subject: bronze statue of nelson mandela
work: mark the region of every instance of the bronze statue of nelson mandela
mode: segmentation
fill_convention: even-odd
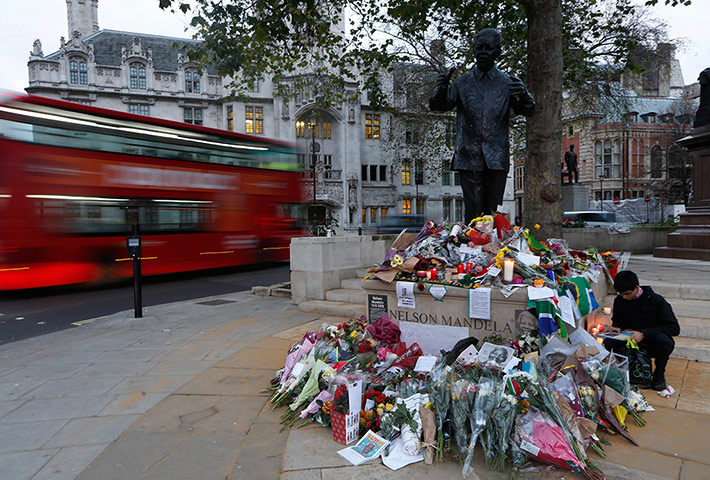
[[[449,85],[454,69],[438,75],[436,90],[429,100],[430,110],[443,112],[456,108],[457,113],[455,150],[452,169],[459,172],[464,199],[466,222],[480,215],[494,213],[502,202],[509,166],[509,120],[511,107],[516,114],[531,116],[535,109],[534,99],[520,79],[496,69],[495,62],[501,52],[501,35],[496,29],[484,29],[476,36],[474,50],[476,61],[474,69],[459,76]]]

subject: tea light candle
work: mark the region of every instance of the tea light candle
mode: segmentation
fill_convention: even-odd
[[[610,315],[611,313],[611,307],[603,307],[603,313],[606,315]]]
[[[504,281],[509,282],[513,281],[513,277],[514,265],[515,263],[513,259],[507,259],[505,260],[504,261]]]

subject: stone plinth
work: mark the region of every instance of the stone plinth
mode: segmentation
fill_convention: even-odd
[[[481,340],[485,337],[494,333],[498,333],[507,338],[515,339],[521,330],[516,323],[519,314],[527,308],[527,288],[520,288],[507,298],[497,289],[491,289],[490,300],[490,319],[475,318],[469,317],[468,300],[469,289],[447,285],[447,292],[442,301],[436,300],[425,288],[422,292],[415,288],[415,308],[398,307],[396,281],[389,284],[379,280],[363,280],[362,287],[368,294],[368,320],[373,323],[384,312],[388,313],[391,320],[399,325],[404,332],[403,324],[408,323],[440,329],[440,333],[455,335],[462,331],[461,327],[467,328],[467,335],[460,335],[459,339],[473,336]],[[592,290],[600,304],[608,292],[608,281],[601,275],[598,283],[592,283]],[[577,320],[577,326],[585,325],[585,318]],[[408,344],[411,339],[406,339]]]
[[[667,236],[667,246],[656,248],[653,255],[657,257],[692,259],[710,261],[710,125],[704,125],[693,129],[690,135],[678,142],[687,148],[694,162],[693,169],[693,195],[691,203],[686,212],[680,215],[680,222],[677,230]]]
[[[308,299],[325,300],[325,293],[329,290],[340,288],[341,280],[354,277],[358,268],[369,266],[380,263],[385,253],[385,241],[378,236],[365,235],[365,236],[331,237],[305,237],[292,239],[290,249],[291,277],[291,289],[293,302],[298,304]]]
[[[589,187],[578,183],[566,183],[566,182],[561,185],[562,200],[562,208],[563,212],[589,210],[589,202],[590,194]]]

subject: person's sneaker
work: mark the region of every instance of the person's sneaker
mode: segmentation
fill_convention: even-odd
[[[659,379],[654,379],[651,383],[651,389],[657,391],[661,391],[666,389],[666,383],[664,378],[663,377]]]

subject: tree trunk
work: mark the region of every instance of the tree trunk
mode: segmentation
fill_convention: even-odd
[[[536,236],[541,240],[549,238],[560,238],[562,233],[561,188],[561,146],[562,124],[561,118],[563,67],[562,52],[562,9],[561,0],[520,0],[526,9],[528,25],[528,87],[536,102],[536,110],[534,116],[528,119],[524,186],[523,225],[530,228],[537,223],[542,227]]]

